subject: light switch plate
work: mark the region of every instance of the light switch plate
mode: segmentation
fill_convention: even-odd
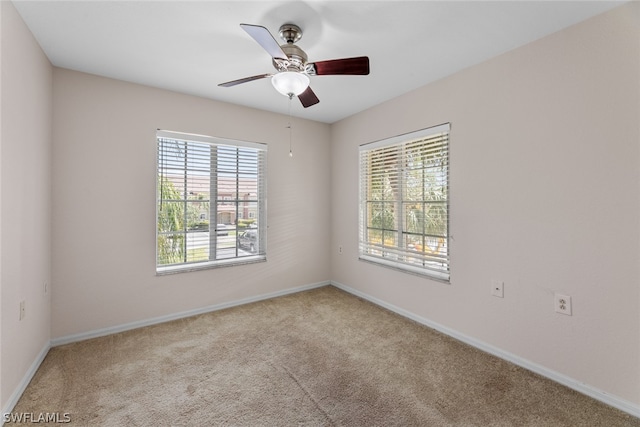
[[[492,291],[492,295],[501,298],[505,297],[504,296],[504,282],[497,280],[493,280],[491,281]]]

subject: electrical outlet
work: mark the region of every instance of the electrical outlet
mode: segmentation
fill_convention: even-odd
[[[23,320],[24,319],[26,314],[25,307],[25,301],[23,300],[24,301],[20,301],[20,305],[19,320]]]
[[[343,249],[342,246],[339,246],[339,253],[342,254],[343,253]]]
[[[43,293],[46,295],[48,292],[48,283],[46,280],[43,284]]]
[[[572,314],[571,297],[566,295],[555,294],[555,312],[571,316]]]
[[[505,297],[504,296],[504,282],[497,280],[493,280],[491,281],[492,291],[492,295],[501,298]]]

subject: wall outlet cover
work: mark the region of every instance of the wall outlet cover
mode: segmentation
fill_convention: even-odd
[[[571,316],[572,314],[571,296],[564,295],[560,294],[555,294],[555,312]]]

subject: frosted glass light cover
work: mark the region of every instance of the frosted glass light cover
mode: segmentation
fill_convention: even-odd
[[[309,85],[310,81],[309,77],[306,74],[298,72],[286,71],[274,75],[271,80],[273,85],[277,91],[286,96],[292,94],[296,96],[305,91]]]

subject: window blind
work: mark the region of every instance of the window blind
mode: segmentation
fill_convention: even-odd
[[[359,250],[361,259],[442,280],[449,281],[449,207],[448,198],[449,176],[449,159],[448,155],[450,124],[438,126],[360,146],[360,195]]]
[[[158,131],[156,136],[157,142],[157,162],[156,273],[165,273],[266,260],[266,145],[262,144],[166,131]]]

